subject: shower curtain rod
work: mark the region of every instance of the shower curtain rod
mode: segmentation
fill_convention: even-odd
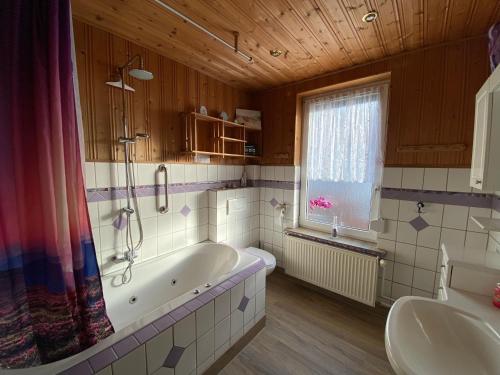
[[[177,16],[213,38],[225,46],[236,52],[238,54],[243,57],[249,62],[253,62],[253,58],[241,51],[236,49],[233,45],[230,44],[220,37],[210,31],[190,18],[183,14],[178,11],[169,5],[160,0],[154,0],[156,3],[171,13]]]

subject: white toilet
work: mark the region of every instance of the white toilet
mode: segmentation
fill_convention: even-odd
[[[259,248],[251,247],[249,247],[244,250],[251,254],[255,256],[259,257],[265,262],[266,268],[266,275],[267,275],[271,274],[274,270],[276,266],[276,260],[275,256],[267,251],[263,250]]]

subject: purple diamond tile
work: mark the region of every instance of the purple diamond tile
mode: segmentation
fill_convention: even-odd
[[[187,205],[183,205],[185,206],[181,209],[180,213],[184,216],[188,216],[191,211],[191,210]]]
[[[154,337],[158,332],[158,330],[152,325],[154,324],[150,324],[146,326],[139,330],[134,333],[135,338],[142,344]]]
[[[245,296],[244,296],[241,301],[238,307],[238,311],[239,310],[242,312],[244,312],[249,302],[249,298]]]
[[[127,216],[123,213],[122,213],[113,221],[113,225],[116,229],[121,230],[122,230],[126,227],[127,223]]]
[[[278,203],[278,201],[274,198],[272,198],[269,203],[272,205],[270,206],[276,207],[276,206]]]
[[[91,375],[94,373],[88,361],[84,361],[64,371],[59,373],[58,375]]]
[[[171,368],[175,368],[182,356],[185,349],[181,347],[175,346],[174,345],[168,354],[164,362],[163,367]]]
[[[181,306],[176,309],[170,312],[169,315],[176,321],[182,320],[184,318],[191,313],[188,309],[183,306]]]
[[[409,222],[417,232],[422,230],[426,228],[426,227],[430,225],[420,216],[417,217]]]
[[[113,345],[113,348],[115,352],[118,356],[120,358],[124,356],[136,348],[140,345],[136,338],[132,335],[131,335]]]
[[[203,303],[197,299],[193,299],[185,304],[184,307],[193,312],[203,306]]]
[[[157,320],[153,323],[154,327],[160,332],[164,331],[165,330],[175,324],[175,319],[173,318],[168,314],[167,314]]]
[[[104,368],[119,358],[117,356],[111,347],[108,348],[96,354],[88,360],[92,368],[95,372],[97,372]]]

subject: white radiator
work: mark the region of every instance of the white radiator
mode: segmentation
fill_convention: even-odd
[[[286,273],[294,277],[328,290],[369,305],[375,306],[378,272],[378,257],[366,255],[290,236],[286,236],[286,241],[283,262]]]

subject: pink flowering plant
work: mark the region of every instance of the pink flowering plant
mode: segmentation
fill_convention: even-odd
[[[309,202],[309,206],[311,210],[314,210],[315,208],[328,209],[332,207],[333,207],[333,203],[328,200],[324,197],[321,196],[315,199],[310,199]]]

